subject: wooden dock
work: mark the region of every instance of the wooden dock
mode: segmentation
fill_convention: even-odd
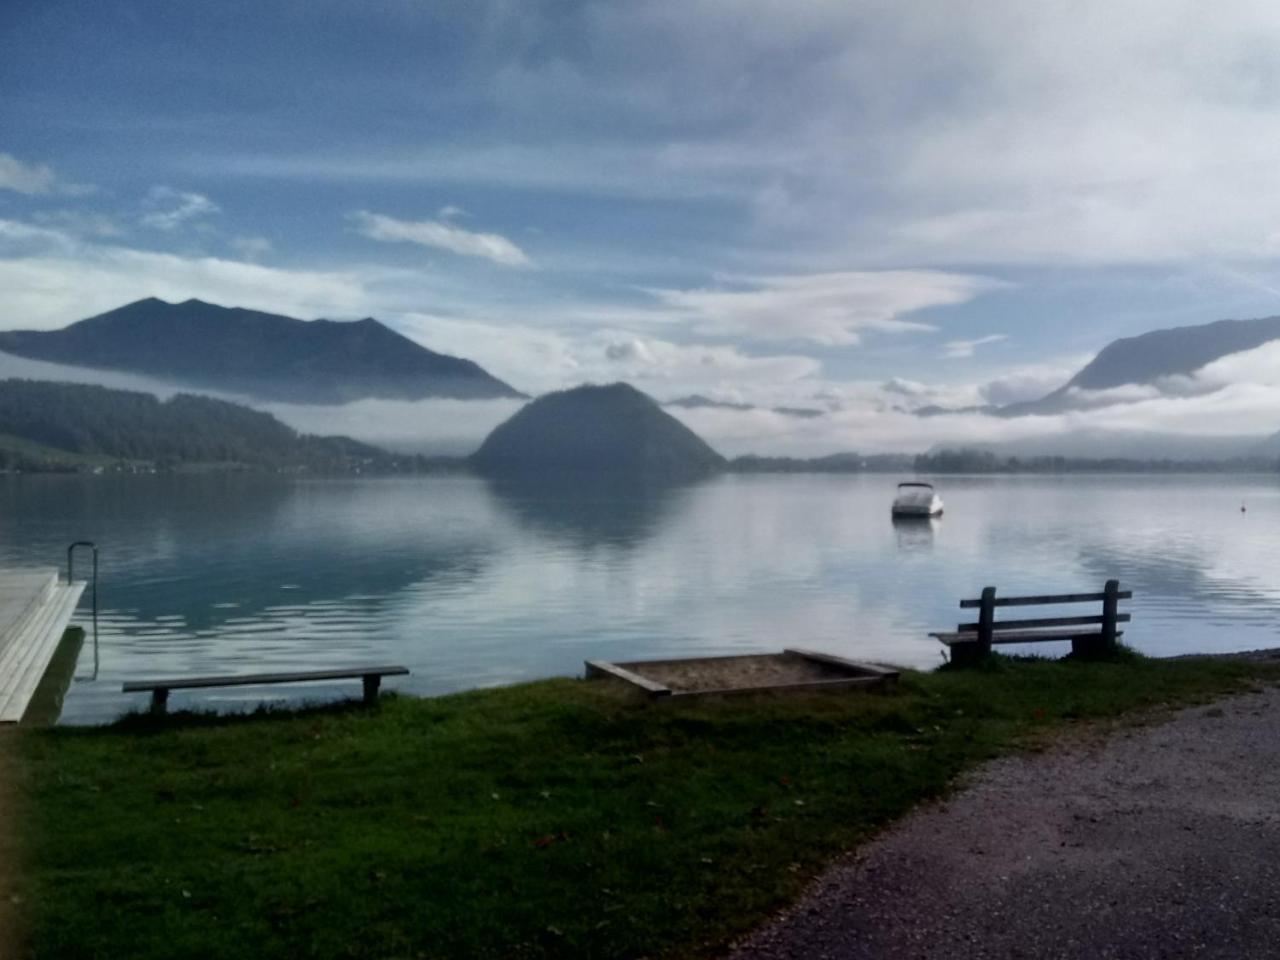
[[[0,724],[21,721],[54,656],[86,585],[80,581],[72,583],[62,582],[54,568],[0,569]]]

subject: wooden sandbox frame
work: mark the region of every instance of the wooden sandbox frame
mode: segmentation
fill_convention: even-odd
[[[788,648],[779,653],[756,654],[625,662],[585,661],[586,679],[609,679],[623,683],[653,699],[720,696],[741,694],[840,691],[879,686],[896,681],[899,674],[893,669],[810,650]],[[678,677],[682,671],[704,672],[713,675],[721,668],[726,672],[769,674],[771,666],[781,676],[774,682],[716,685],[714,680],[682,685]]]

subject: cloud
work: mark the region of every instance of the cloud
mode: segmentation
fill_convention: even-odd
[[[96,192],[92,185],[71,183],[61,180],[49,166],[26,164],[10,154],[0,152],[0,189],[35,197],[54,195],[81,197]]]
[[[700,333],[760,340],[804,340],[827,345],[856,345],[866,331],[896,333],[934,330],[934,326],[923,321],[903,319],[903,315],[926,308],[964,303],[981,293],[1004,285],[989,277],[929,270],[891,270],[883,271],[857,271],[744,279],[730,289],[652,290],[673,319],[684,320]]]
[[[1006,340],[1008,335],[1002,334],[993,334],[970,340],[952,340],[944,344],[943,359],[960,359],[969,358],[973,356],[977,347]]]
[[[983,402],[998,406],[1038,399],[1060,388],[1077,372],[1092,359],[1092,355],[1078,355],[1041,363],[1024,365],[1005,372],[979,385],[978,390]]]
[[[1194,0],[1092,0],[1045,6],[1010,0],[935,7],[866,2],[784,5],[747,0],[737,3],[577,5],[563,10],[530,3],[493,17],[458,18],[457,71],[439,71],[439,101],[465,117],[444,137],[366,148],[201,156],[204,169],[262,176],[393,183],[497,185],[510,189],[716,202],[734,210],[734,240],[860,266],[1015,262],[1144,262],[1201,258],[1273,258],[1280,244],[1271,197],[1280,189],[1280,70],[1270,52],[1280,47],[1280,15],[1267,0],[1222,0],[1211,19]],[[367,109],[367,89],[337,92],[351,111]]]
[[[265,403],[232,393],[208,390],[144,375],[63,365],[28,359],[0,352],[0,379],[14,378],[96,384],[112,388],[150,393],[164,399],[181,392],[197,392],[267,411],[298,432],[322,435],[344,435],[398,452],[453,456],[471,454],[488,432],[523,406],[522,400],[494,400],[464,401],[433,399],[415,401],[363,400],[340,406]]]
[[[924,407],[939,408],[946,410],[977,407],[985,404],[981,386],[973,384],[931,384],[899,377],[895,377],[881,384],[879,388],[883,393],[889,395],[889,404],[893,409],[911,411]]]
[[[178,190],[165,186],[153,186],[142,202],[145,212],[138,221],[143,225],[164,231],[172,231],[189,222],[219,213],[221,209],[211,200],[202,194]]]
[[[288,404],[254,404],[300,432],[324,435],[344,435],[397,452],[441,456],[464,456],[474,452],[490,431],[515,413],[526,402],[522,400],[476,400],[464,401],[436,399],[401,401],[367,399],[339,406],[323,406]]]
[[[0,219],[0,255],[19,255],[30,252],[55,250],[68,251],[79,248],[78,241],[71,233],[51,227],[38,226],[20,221]]]
[[[1193,379],[1207,386],[1223,387],[1242,382],[1249,382],[1272,386],[1280,386],[1280,340],[1273,340],[1253,349],[1226,355],[1208,364],[1193,373]]]
[[[464,256],[481,257],[506,266],[530,266],[531,261],[524,251],[507,238],[497,234],[472,232],[441,221],[406,221],[365,211],[359,211],[350,215],[359,234],[374,240],[386,242],[408,242],[431,248],[442,249]]]
[[[271,253],[275,246],[267,238],[256,236],[237,236],[228,241],[231,248],[243,258],[251,261],[259,259]]]
[[[52,193],[57,182],[57,177],[50,167],[41,165],[37,166],[24,164],[12,155],[0,152],[0,189],[8,190],[28,195],[40,195]]]
[[[736,347],[717,345],[679,344],[664,340],[631,336],[624,339],[609,339],[603,347],[604,379],[621,379],[633,381],[644,388],[677,387],[676,392],[712,392],[729,388],[768,388],[809,378],[820,372],[821,364],[811,357],[788,355],[747,356]]]
[[[80,210],[62,209],[50,211],[37,211],[32,214],[32,219],[42,225],[67,232],[78,236],[104,238],[121,236],[124,232],[118,223],[108,215]]]
[[[304,317],[362,315],[373,300],[370,287],[380,275],[353,271],[318,271],[277,269],[218,257],[182,256],[85,241],[63,231],[0,219],[0,314],[9,328],[54,328],[150,295],[178,302],[193,297],[223,304],[243,306]]]
[[[761,401],[785,403],[801,398],[807,400],[822,384],[813,380],[822,367],[814,358],[796,355],[749,356],[734,346],[674,342],[615,329],[603,328],[572,331],[556,331],[517,324],[410,312],[396,318],[395,327],[427,348],[472,359],[489,371],[522,390],[537,394],[586,382],[600,383],[625,380],[664,399],[691,393],[737,394],[745,391]]]

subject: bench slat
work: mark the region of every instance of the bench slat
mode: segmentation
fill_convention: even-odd
[[[992,604],[997,607],[1008,606],[1043,605],[1064,603],[1091,602],[1102,602],[1107,595],[1100,593],[1051,595],[1016,597],[997,597]],[[964,599],[958,604],[962,608],[979,608],[981,604],[981,599]],[[1132,599],[1132,591],[1127,590],[1116,593],[1117,599]]]
[[[124,682],[122,692],[139,692],[160,689],[171,690],[246,685],[266,685],[270,684],[360,678],[370,676],[396,676],[410,674],[408,668],[398,665],[391,665],[258,674],[156,679]]]
[[[992,625],[993,631],[1093,624],[1100,624],[1105,621],[1102,615],[1087,616],[1038,618],[1030,618],[996,621]],[[958,624],[957,630],[963,632],[976,631],[980,625],[976,622]],[[1132,619],[1130,614],[1125,613],[1116,615],[1116,622],[1128,622]]]
[[[1049,641],[1059,641],[1096,638],[1102,636],[1102,630],[1098,628],[1077,630],[1035,630],[1007,631],[993,636],[992,643],[997,645]],[[966,643],[978,643],[978,633],[967,632],[932,632],[930,636],[949,646]],[[1123,636],[1123,631],[1116,631],[1116,637]]]

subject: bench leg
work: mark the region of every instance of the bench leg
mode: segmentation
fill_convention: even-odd
[[[363,676],[363,698],[365,705],[372,705],[376,703],[378,697],[381,679],[380,675],[374,674]]]
[[[167,710],[167,703],[170,691],[166,688],[155,688],[152,692],[150,711],[153,716],[162,716],[166,714]]]
[[[950,663],[953,667],[960,668],[974,665],[982,661],[984,654],[982,644],[977,640],[968,642],[953,643],[950,647]]]

